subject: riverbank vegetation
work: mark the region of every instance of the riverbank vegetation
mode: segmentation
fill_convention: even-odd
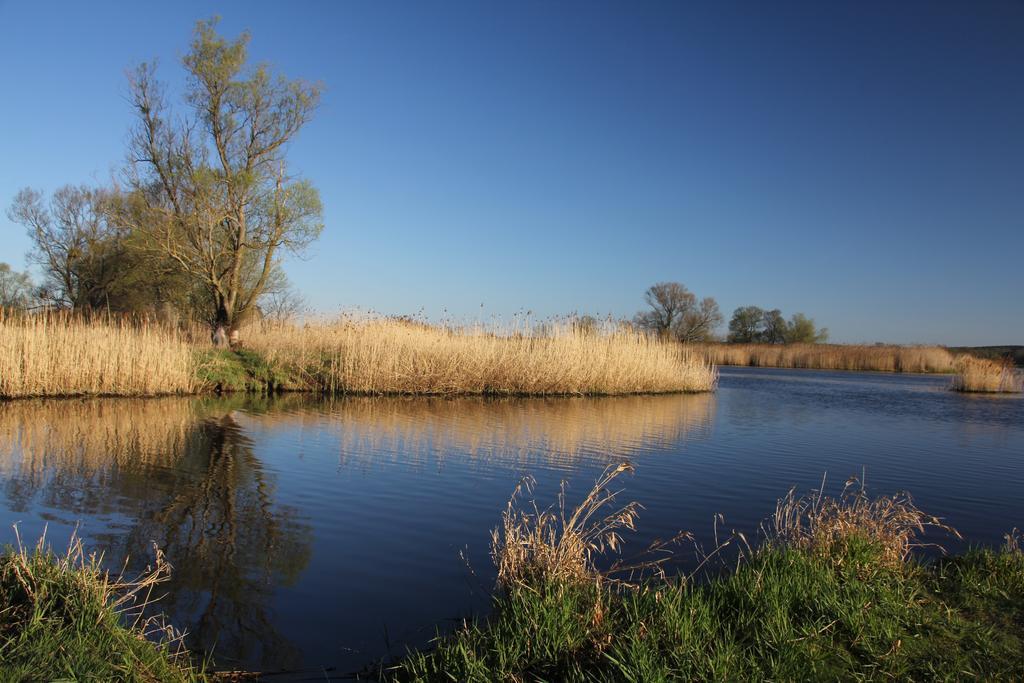
[[[616,480],[633,469],[626,463],[607,469],[580,503],[571,507],[564,486],[556,505],[546,508],[526,499],[533,482],[525,479],[505,508],[491,538],[497,581],[491,617],[467,623],[423,652],[412,652],[400,661],[366,672],[369,677],[390,680],[783,680],[885,678],[901,680],[944,679],[950,674],[991,680],[1024,676],[1024,560],[1017,531],[1008,534],[1003,549],[974,549],[960,556],[927,561],[914,554],[940,533],[957,534],[941,520],[921,511],[906,494],[871,498],[853,479],[839,496],[788,494],[781,499],[756,540],[735,532],[705,553],[695,543],[696,565],[686,574],[676,560],[694,539],[689,533],[654,543],[636,557],[620,557],[643,509],[636,502],[622,503]],[[158,617],[142,618],[143,611],[170,570],[157,552],[155,564],[136,578],[117,577],[101,569],[100,559],[85,554],[81,542],[73,538],[66,553],[53,553],[42,539],[34,549],[8,548],[0,557],[0,679],[179,681],[224,679],[182,649],[179,635]]]
[[[0,398],[36,396],[91,395],[132,395],[143,396],[192,392],[197,389],[195,352],[178,333],[166,327],[100,317],[90,318],[62,313],[5,315],[0,309]]]
[[[950,373],[954,371],[954,356],[946,348],[935,346],[860,345],[819,344],[713,343],[696,346],[710,362],[720,365],[862,371],[929,373]]]
[[[597,395],[709,391],[715,387],[717,373],[703,356],[681,346],[623,328],[583,329],[569,324],[534,330],[490,331],[480,328],[442,327],[395,319],[343,320],[303,324],[261,322],[245,328],[245,347],[214,349],[200,333],[198,341],[163,325],[98,316],[92,317],[40,313],[0,317],[0,397],[80,395],[136,395],[179,394],[208,390],[227,391],[303,390],[329,394],[490,395]]]
[[[566,324],[536,333],[530,330],[494,332],[481,328],[446,328],[400,320],[378,319],[363,321],[348,320],[299,326],[290,324],[266,325],[246,332],[247,345],[273,365],[284,368],[326,393],[454,395],[461,394],[506,395],[595,395],[709,391],[715,387],[716,371],[703,357],[680,346],[628,330],[616,329],[585,331]]]
[[[955,391],[966,392],[995,393],[1019,393],[1024,391],[1024,377],[1008,359],[1000,361],[974,357],[969,355],[961,355],[956,358],[955,362],[956,374],[954,378],[952,387]]]
[[[392,680],[627,680],[805,680],[878,678],[913,680],[955,677],[1016,678],[1024,675],[1024,556],[1013,533],[1002,550],[974,550],[963,556],[925,563],[912,554],[928,526],[953,531],[917,508],[907,495],[869,499],[861,489],[847,489],[840,498],[786,496],[763,527],[764,536],[756,548],[738,533],[705,556],[699,573],[672,577],[663,570],[671,556],[655,555],[645,562],[613,563],[610,569],[598,570],[606,551],[615,551],[636,520],[637,504],[617,507],[611,481],[628,466],[607,472],[576,510],[566,512],[564,502],[550,510],[512,500],[495,532],[492,549],[499,577],[491,619],[467,623],[452,635],[439,639],[431,651],[416,653],[380,673]],[[719,551],[730,543],[738,550],[738,562],[715,564]]]
[[[153,589],[167,577],[168,567],[158,552],[155,565],[138,577],[114,576],[100,568],[100,558],[86,555],[79,539],[73,538],[64,554],[57,554],[41,539],[34,549],[8,547],[0,558],[0,681],[50,680],[163,681],[167,682],[205,680],[201,667],[197,668],[181,645],[180,636],[158,619],[142,617],[143,608],[153,596]]]

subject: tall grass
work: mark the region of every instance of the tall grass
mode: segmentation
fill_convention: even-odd
[[[189,393],[195,388],[193,350],[174,333],[161,326],[98,318],[92,319],[57,313],[49,314],[6,316],[0,311],[0,397],[88,395],[147,395]]]
[[[634,585],[608,580],[594,562],[602,549],[618,549],[618,532],[633,528],[635,503],[606,512],[608,472],[569,515],[534,505],[519,513],[505,512],[494,536],[499,582],[490,619],[467,623],[428,652],[414,653],[380,675],[393,680],[441,681],[544,680],[601,681],[727,680],[943,680],[951,679],[1020,680],[1024,673],[1024,557],[1013,534],[1002,551],[981,550],[926,565],[914,559],[910,550],[921,543],[923,529],[943,522],[920,511],[907,496],[868,498],[861,488],[848,489],[838,498],[790,495],[779,501],[775,517],[765,524],[766,535],[758,548],[745,544],[740,563],[722,563],[698,582],[693,576],[659,577]]]
[[[878,550],[878,564],[897,569],[908,560],[913,550],[926,545],[919,540],[928,527],[939,529],[959,538],[959,533],[939,519],[920,510],[907,493],[873,498],[868,496],[861,480],[849,479],[840,497],[834,498],[821,495],[824,488],[813,494],[798,497],[793,489],[778,502],[775,513],[765,524],[767,542],[772,545],[805,551],[827,558],[841,557],[852,542],[868,542]]]
[[[862,371],[904,372],[917,373],[948,373],[954,370],[954,356],[944,347],[930,346],[804,344],[718,344],[694,345],[711,363],[722,365]]]
[[[608,330],[595,333],[581,331],[567,325],[542,336],[515,331],[500,333],[478,328],[447,328],[387,319],[343,321],[302,325],[261,325],[243,333],[247,345],[270,361],[304,377],[328,393],[453,395],[462,394],[507,395],[588,395],[708,391],[714,388],[717,377],[714,367],[696,352],[625,330]]]
[[[33,680],[184,681],[206,680],[202,672],[193,668],[188,653],[182,648],[180,635],[158,619],[141,617],[147,604],[154,597],[153,589],[167,578],[169,567],[157,552],[156,564],[137,577],[114,576],[101,568],[100,558],[85,554],[80,539],[73,537],[65,553],[56,554],[41,537],[34,550],[20,546],[6,549],[0,557],[0,680],[21,681]]]
[[[1004,393],[1019,393],[1024,391],[1024,377],[1009,360],[1000,361],[978,358],[967,355],[962,355],[957,357],[955,365],[956,373],[951,388],[956,391],[965,392]]]

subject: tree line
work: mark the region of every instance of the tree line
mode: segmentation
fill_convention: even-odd
[[[643,296],[648,308],[634,315],[632,325],[662,338],[683,342],[706,342],[719,340],[716,330],[725,320],[715,299],[711,297],[699,298],[679,282],[660,282],[648,288]],[[817,328],[814,321],[801,313],[794,313],[787,322],[779,309],[765,310],[755,306],[742,306],[735,310],[729,323],[726,341],[734,343],[818,343],[827,341],[828,333],[827,328]]]
[[[141,63],[129,76],[130,100],[135,119],[128,138],[127,161],[116,181],[104,187],[66,185],[47,196],[28,187],[18,192],[7,213],[10,219],[26,228],[33,245],[27,259],[43,273],[38,286],[8,267],[0,269],[0,304],[24,307],[32,305],[125,312],[172,312],[208,322],[218,343],[224,343],[246,317],[270,308],[296,305],[280,262],[284,252],[301,253],[323,230],[319,192],[307,181],[288,172],[286,148],[317,110],[321,86],[275,74],[268,65],[247,66],[249,33],[230,41],[216,34],[216,19],[197,23],[190,49],[182,61],[187,77],[182,109],[173,109],[153,63]]]

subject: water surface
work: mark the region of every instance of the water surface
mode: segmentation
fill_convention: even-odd
[[[922,509],[944,517],[972,543],[995,545],[1010,528],[1024,526],[1024,401],[1017,397],[967,396],[948,392],[945,377],[727,368],[714,395],[564,399],[313,398],[296,394],[275,398],[105,399],[9,402],[0,405],[0,541],[13,541],[16,522],[23,538],[36,538],[47,525],[49,538],[60,545],[74,529],[112,564],[144,567],[157,544],[175,567],[161,606],[197,649],[211,650],[224,668],[327,670],[337,676],[423,643],[464,616],[485,611],[494,574],[488,555],[489,533],[512,489],[527,473],[537,479],[537,498],[553,502],[560,480],[568,480],[570,495],[582,496],[603,468],[624,459],[636,465],[636,473],[622,481],[625,499],[644,504],[636,545],[686,529],[710,543],[714,513],[724,514],[726,528],[752,533],[788,488],[813,489],[827,472],[826,487],[835,494],[850,475],[864,475],[873,494],[909,490]]]

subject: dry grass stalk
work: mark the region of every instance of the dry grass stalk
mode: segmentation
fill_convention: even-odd
[[[955,365],[957,373],[953,380],[951,388],[957,392],[1020,393],[1024,390],[1024,378],[1008,359],[1002,362],[986,359],[982,359],[967,355],[962,355],[957,357]]]
[[[720,344],[694,345],[712,364],[721,365],[862,371],[904,372],[917,373],[945,373],[953,370],[954,356],[944,347],[928,346],[803,344]]]
[[[542,336],[525,331],[492,332],[481,328],[446,328],[393,319],[343,320],[335,322],[302,325],[274,324],[255,326],[242,334],[247,345],[274,363],[289,367],[330,393],[392,394],[585,395],[711,391],[718,379],[714,367],[696,352],[626,330],[610,329],[592,333],[565,324]]]
[[[32,396],[87,395],[153,395],[191,392],[194,386],[194,362],[192,350],[176,333],[158,325],[85,318],[64,314],[45,314],[5,317],[0,311],[0,397],[8,398]]]
[[[63,554],[53,553],[47,542],[45,529],[31,551],[25,546],[15,525],[16,547],[3,557],[3,571],[13,573],[29,600],[34,600],[37,593],[45,589],[37,583],[47,580],[38,570],[39,563],[52,562],[55,575],[64,581],[73,582],[73,588],[66,585],[61,589],[69,596],[92,601],[95,605],[107,605],[121,616],[128,628],[149,640],[160,642],[168,646],[170,652],[187,666],[189,662],[189,656],[184,646],[185,633],[177,630],[160,614],[146,616],[147,607],[160,598],[152,594],[156,587],[170,579],[171,566],[154,543],[155,561],[136,576],[128,576],[126,572],[127,558],[121,570],[116,576],[101,568],[102,556],[85,552],[81,538],[73,532]]]
[[[594,556],[621,549],[621,531],[634,529],[640,506],[633,501],[621,507],[614,506],[618,492],[609,488],[614,479],[625,472],[633,472],[633,466],[626,462],[605,469],[583,501],[569,514],[566,509],[566,486],[563,482],[556,507],[540,510],[533,501],[526,512],[519,508],[519,498],[523,491],[532,492],[533,480],[527,478],[516,488],[502,515],[502,524],[492,531],[492,556],[498,571],[498,584],[505,587],[533,586],[549,582],[576,584],[601,580],[594,562]]]
[[[823,496],[824,479],[820,490],[809,495],[798,497],[793,489],[777,503],[776,511],[766,524],[765,533],[768,543],[810,551],[831,558],[843,557],[843,549],[853,540],[865,540],[877,545],[882,551],[881,564],[891,567],[900,566],[915,548],[935,545],[921,542],[921,536],[928,527],[936,528],[960,538],[959,533],[936,517],[923,513],[913,502],[909,494],[902,493],[887,497],[869,498],[861,480],[852,478],[846,482],[842,494],[837,498]]]

